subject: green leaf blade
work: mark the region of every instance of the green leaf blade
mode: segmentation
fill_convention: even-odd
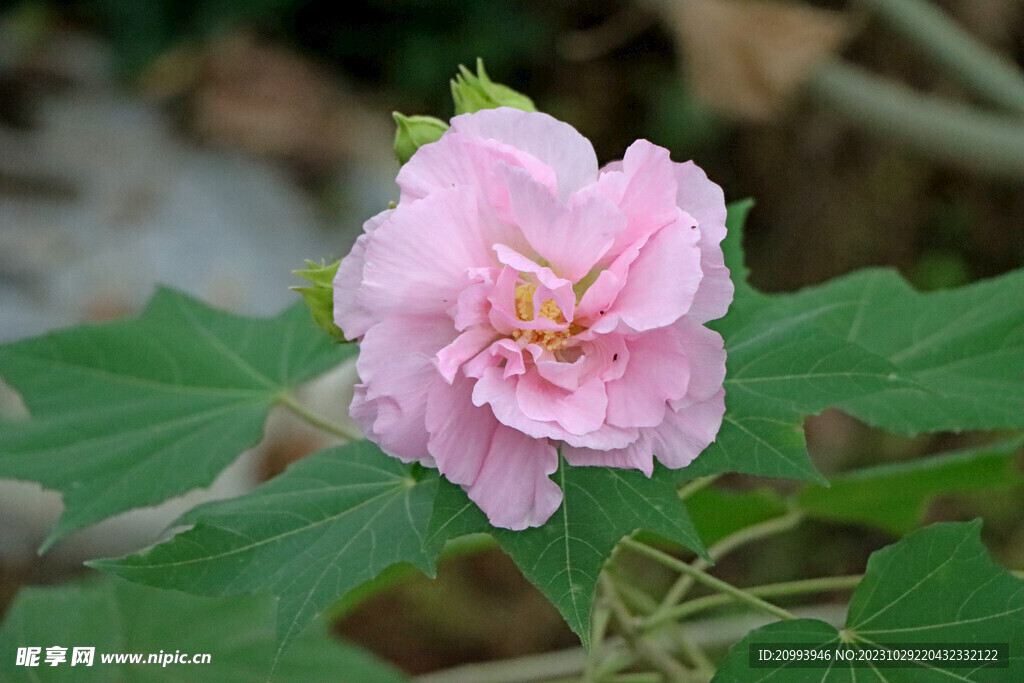
[[[161,289],[138,318],[68,329],[0,347],[0,375],[20,392],[33,418],[26,421],[4,424],[0,434],[0,476],[34,481],[63,492],[66,509],[44,548],[65,534],[126,510],[151,505],[209,484],[241,452],[261,440],[266,414],[282,393],[336,365],[355,350],[334,345],[315,332],[300,304],[271,319],[251,319],[219,312],[175,291]]]
[[[396,563],[409,563],[428,573],[433,571],[433,558],[425,549],[425,538],[438,478],[430,472],[416,481],[405,466],[365,441],[322,451],[306,458],[251,493],[235,499],[206,504],[187,513],[181,521],[196,526],[144,552],[115,560],[102,560],[90,564],[138,583],[221,597],[243,593],[271,593],[279,597],[278,632],[283,648],[331,602]]]
[[[856,680],[920,683],[957,680],[1002,682],[1024,680],[1024,583],[994,562],[980,540],[980,521],[968,523],[937,524],[915,532],[897,543],[876,552],[869,559],[865,576],[853,593],[843,634],[828,624],[807,620],[781,622],[754,630],[730,650],[714,678],[714,682],[751,681],[779,682],[820,681],[829,683]],[[820,669],[782,666],[776,669],[750,668],[748,648],[751,644],[835,644],[841,640],[865,647],[918,643],[934,648],[957,644],[1010,644],[1007,668],[960,668],[937,661],[898,667],[861,668],[848,663]]]
[[[352,680],[387,683],[405,680],[398,671],[358,649],[330,638],[323,627],[304,634],[275,663],[274,602],[264,597],[247,596],[216,600],[141,586],[111,578],[51,588],[26,588],[17,596],[0,628],[0,650],[9,654],[0,659],[0,679],[12,682],[99,683],[113,680],[164,683],[210,680],[243,683],[268,679],[272,671],[274,683],[305,683],[312,680],[333,680],[342,672]],[[102,664],[100,654],[121,653],[157,654],[164,653],[210,654],[209,664]],[[14,665],[17,647],[40,647],[44,649],[54,645],[68,648],[67,661],[57,666],[24,667]],[[95,647],[93,666],[70,666],[72,647]]]
[[[555,476],[565,496],[562,505],[544,526],[516,532],[491,527],[482,513],[466,496],[461,488],[442,480],[431,525],[430,537],[435,546],[446,539],[470,533],[490,532],[526,576],[557,608],[572,630],[579,635],[585,646],[589,644],[590,614],[600,571],[621,539],[639,530],[649,531],[689,548],[706,557],[704,546],[675,490],[675,486],[659,473],[651,479],[636,471],[596,467],[570,467],[563,462]]]

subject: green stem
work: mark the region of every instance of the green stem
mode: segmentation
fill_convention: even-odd
[[[715,665],[711,661],[700,647],[689,638],[681,628],[672,633],[673,638],[684,655],[688,657],[695,667],[698,674],[704,679],[709,680],[713,677],[716,669]],[[644,631],[641,624],[641,632]]]
[[[696,478],[688,482],[679,488],[678,492],[679,498],[685,500],[697,492],[705,488],[722,476],[721,474],[717,474]]]
[[[820,67],[807,84],[811,94],[839,114],[888,141],[898,140],[913,146],[934,158],[979,172],[1024,180],[1024,121],[988,113],[936,97],[919,94],[909,88],[856,67],[838,62],[831,62]]]
[[[881,20],[916,44],[930,59],[966,86],[993,103],[1019,113],[1024,113],[1024,76],[1016,66],[980,42],[964,30],[933,3],[925,0],[859,0]]]
[[[678,572],[692,576],[696,580],[717,591],[728,595],[739,601],[779,618],[788,620],[797,618],[790,612],[782,608],[767,602],[744,590],[736,587],[661,551],[641,543],[631,538],[626,538],[621,542],[624,546]]]
[[[356,441],[365,438],[361,434],[329,421],[310,411],[300,404],[290,393],[280,393],[277,398],[277,402],[286,407],[309,424],[346,441]]]
[[[660,671],[668,681],[683,683],[692,679],[691,674],[666,652],[653,645],[637,632],[637,619],[631,615],[619,596],[612,580],[607,574],[603,574],[600,579],[602,590],[602,596],[618,623],[622,636],[634,652]]]
[[[791,529],[801,521],[802,515],[797,511],[793,511],[784,515],[739,530],[721,540],[709,549],[708,554],[714,562],[737,548],[750,542],[768,537]],[[690,575],[682,575],[673,585],[666,594],[656,612],[671,608],[679,602],[692,587],[694,580]],[[711,566],[706,560],[699,558],[690,564],[697,569],[703,570]]]
[[[839,590],[847,590],[855,588],[862,579],[864,575],[846,575],[834,577],[825,577],[761,585],[744,589],[750,595],[760,598],[806,594]],[[715,594],[687,601],[671,609],[661,611],[642,622],[641,630],[653,629],[665,623],[679,620],[699,612],[732,603],[733,597],[721,594]]]

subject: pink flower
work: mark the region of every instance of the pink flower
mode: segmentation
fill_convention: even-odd
[[[562,492],[549,477],[558,468],[558,447],[570,465],[600,465],[652,472],[654,456],[670,469],[686,466],[715,438],[724,412],[725,353],[721,336],[702,324],[725,314],[734,293],[721,250],[726,213],[722,192],[694,163],[672,163],[668,151],[641,139],[629,147],[623,160],[599,170],[592,146],[575,129],[544,114],[500,108],[455,117],[440,140],[419,149],[396,177],[402,193],[397,207],[374,217],[338,269],[334,297],[335,320],[349,338],[360,337],[359,383],[350,411],[367,436],[392,456],[437,468],[449,480],[462,486],[495,526],[517,529],[543,524],[561,504]]]

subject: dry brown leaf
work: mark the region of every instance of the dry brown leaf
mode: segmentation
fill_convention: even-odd
[[[202,48],[183,49],[167,54],[152,67],[143,82],[145,92],[156,97],[186,97],[189,102],[189,125],[198,137],[211,144],[240,148],[256,155],[317,166],[331,167],[344,160],[362,155],[367,139],[390,139],[390,128],[378,131],[376,120],[391,121],[368,107],[346,90],[336,76],[287,48],[269,43],[244,32],[231,35]]]
[[[683,0],[663,4],[666,20],[679,39],[689,83],[698,97],[710,107],[724,114],[748,120],[767,120],[783,111],[792,95],[810,76],[818,65],[832,56],[853,32],[852,22],[845,14],[822,10],[795,3],[772,0]]]

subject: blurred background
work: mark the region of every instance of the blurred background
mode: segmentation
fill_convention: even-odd
[[[450,117],[449,78],[481,57],[491,77],[531,96],[541,109],[576,126],[593,143],[602,162],[614,160],[638,137],[668,147],[676,161],[694,159],[732,200],[756,198],[744,240],[753,283],[765,291],[788,291],[866,266],[893,266],[921,290],[956,286],[1022,266],[1024,250],[1024,5],[1018,0],[660,0],[351,0],[345,4],[320,0],[83,0],[0,2],[0,342],[83,321],[104,320],[138,311],[160,282],[232,310],[267,316],[298,299],[287,289],[304,260],[343,257],[366,219],[397,198],[391,111]],[[438,581],[408,578],[338,620],[337,631],[413,673],[578,644],[556,613],[500,552],[491,551],[443,564]],[[174,511],[114,520],[115,533],[86,533],[39,559],[33,551],[59,511],[59,498],[28,485],[0,482],[0,612],[22,585],[60,582],[81,573],[79,561],[151,543]],[[806,523],[751,555],[740,551],[719,566],[719,576],[743,584],[774,578],[861,572],[867,554],[893,539],[878,531]],[[807,421],[811,454],[825,473],[985,442],[986,434],[939,434],[910,439],[878,433],[836,412]],[[941,499],[929,510],[929,521],[986,515],[985,539],[1005,565],[1024,567],[1024,517],[1018,488],[1001,497]],[[237,495],[317,446],[315,438],[284,423],[219,482],[216,495]],[[312,398],[345,412],[337,386],[310,390]],[[18,398],[0,387],[0,413],[18,415]],[[738,478],[723,482],[738,489],[780,484]],[[651,584],[669,580],[649,568]]]

